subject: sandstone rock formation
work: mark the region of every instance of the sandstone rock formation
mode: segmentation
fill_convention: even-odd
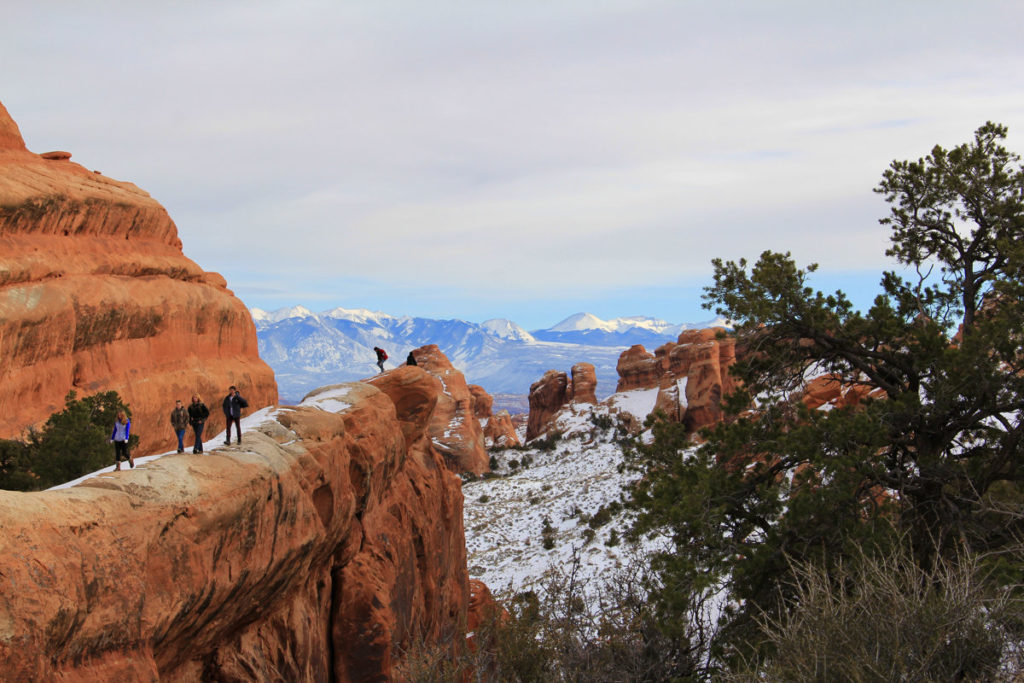
[[[655,388],[659,389],[655,408],[663,411],[671,420],[684,422],[691,431],[712,424],[721,419],[720,399],[735,388],[735,381],[727,371],[736,361],[735,340],[730,336],[720,336],[721,328],[682,331],[677,342],[661,345],[652,355],[641,345],[635,345],[623,353],[618,362],[617,368],[620,378],[616,392]]]
[[[584,403],[597,404],[596,391],[596,368],[590,363],[582,362],[574,365],[571,369],[571,381],[567,387],[568,401],[574,403]]]
[[[244,445],[218,449],[207,456],[169,455],[130,471],[101,475],[69,489],[32,493],[0,492],[0,572],[6,588],[0,594],[0,656],[5,680],[174,681],[388,681],[404,649],[417,642],[457,651],[464,646],[469,594],[463,526],[461,482],[444,464],[421,409],[444,392],[438,381],[415,367],[407,369],[421,378],[411,396],[387,394],[363,383],[324,388],[296,407],[271,411],[256,433],[247,433]],[[486,589],[477,587],[477,615],[487,608]]]
[[[258,358],[255,327],[244,304],[232,294],[219,274],[206,272],[184,255],[176,227],[162,206],[134,184],[109,179],[68,160],[69,153],[33,154],[27,150],[16,124],[0,104],[0,329],[0,363],[3,367],[3,390],[0,394],[0,438],[15,437],[63,407],[66,394],[74,389],[80,396],[115,389],[133,409],[133,432],[141,437],[141,453],[164,451],[174,444],[168,417],[175,398],[187,401],[193,392],[201,393],[211,409],[210,436],[224,427],[219,401],[231,384],[238,385],[253,410],[277,402],[277,388],[271,369]]]
[[[511,416],[508,411],[504,409],[488,418],[484,426],[485,443],[488,447],[509,448],[521,445],[515,425]]]
[[[402,366],[366,380],[393,399],[399,407],[399,412],[412,422],[409,428],[423,429],[443,455],[449,468],[456,472],[468,472],[479,475],[489,470],[489,461],[480,424],[474,413],[474,399],[462,373],[455,369],[437,346],[432,344],[415,349],[418,366]]]
[[[469,384],[468,389],[471,395],[474,416],[480,419],[485,419],[491,417],[494,401],[493,397],[481,386],[474,384]]]
[[[554,370],[547,371],[541,379],[531,385],[529,396],[529,415],[525,440],[529,441],[547,432],[556,413],[564,406],[571,403],[596,403],[595,389],[596,385],[595,367],[589,363],[577,363],[571,370],[571,380],[566,373]]]
[[[483,432],[485,447],[511,447],[521,445],[508,410],[501,410],[495,415],[492,411],[494,400],[482,386],[470,384],[469,389],[473,399],[473,414],[480,422]]]

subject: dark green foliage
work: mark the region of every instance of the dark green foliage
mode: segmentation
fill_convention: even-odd
[[[131,413],[114,390],[78,399],[72,390],[67,396],[64,410],[51,415],[41,430],[32,432],[27,443],[11,442],[0,442],[0,465],[3,469],[0,479],[3,488],[14,490],[39,490],[72,480],[113,463],[114,452],[109,440],[118,409],[124,409],[130,418]],[[137,445],[138,437],[133,434],[128,442],[131,450]]]
[[[539,450],[543,452],[549,452],[553,450],[562,437],[562,433],[559,431],[552,431],[542,437],[538,437],[529,443],[529,448]]]
[[[24,491],[35,490],[40,487],[38,479],[31,471],[32,451],[28,445],[15,440],[0,440],[0,489]]]
[[[725,400],[726,421],[706,432],[706,445],[686,455],[687,437],[680,425],[653,423],[654,443],[634,445],[634,459],[645,475],[633,487],[633,503],[639,512],[636,532],[667,530],[676,550],[658,555],[654,563],[671,592],[655,596],[665,618],[682,618],[691,608],[682,586],[698,594],[721,584],[735,601],[721,614],[720,656],[728,663],[759,643],[758,618],[774,619],[796,602],[793,566],[809,562],[829,573],[860,552],[870,556],[891,552],[896,539],[910,538],[910,560],[923,568],[964,552],[984,554],[994,566],[1008,546],[1024,535],[1024,433],[1020,411],[1024,401],[1024,309],[1024,176],[1019,157],[1000,146],[1005,128],[986,123],[969,143],[947,151],[938,146],[923,160],[892,163],[877,190],[890,203],[891,255],[904,267],[882,275],[879,294],[868,312],[856,311],[843,293],[823,294],[807,285],[815,266],[799,269],[788,254],[765,252],[756,263],[714,261],[714,284],[706,289],[705,306],[734,321],[740,359],[733,371],[744,387]],[[795,397],[808,375],[830,375],[844,389],[870,396],[850,407],[811,412]]]
[[[555,530],[549,518],[546,515],[543,520],[541,535],[542,537],[542,547],[547,550],[553,549],[555,545]]]
[[[606,505],[599,508],[588,520],[588,524],[592,529],[596,529],[610,522],[612,518],[622,510],[622,504],[617,501],[612,501]]]

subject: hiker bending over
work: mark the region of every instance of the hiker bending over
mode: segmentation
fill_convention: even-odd
[[[387,353],[381,348],[375,346],[374,351],[376,352],[377,360],[377,365],[380,369],[380,373],[384,373],[384,362],[388,357]]]

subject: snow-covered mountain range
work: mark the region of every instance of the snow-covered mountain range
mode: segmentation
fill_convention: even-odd
[[[576,314],[550,328],[529,332],[508,319],[492,319],[479,324],[458,320],[442,320],[391,315],[362,309],[334,308],[317,314],[300,305],[269,312],[256,308],[250,309],[258,334],[260,357],[275,370],[282,402],[297,402],[310,390],[328,384],[365,378],[377,372],[374,345],[384,348],[390,356],[385,367],[403,364],[409,351],[427,344],[436,344],[471,383],[482,385],[490,394],[528,394],[530,385],[550,369],[568,371],[574,363],[589,362],[595,366],[599,399],[614,393],[618,377],[615,367],[621,352],[634,344],[644,344],[649,350],[677,338],[681,330],[724,324],[719,320],[690,324],[672,324],[649,317],[629,317],[605,321],[587,313]]]

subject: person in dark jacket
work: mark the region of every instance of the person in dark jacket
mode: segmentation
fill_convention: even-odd
[[[413,352],[410,351],[407,358],[407,365],[416,366],[418,365]]]
[[[209,416],[209,410],[198,394],[194,394],[192,398],[192,402],[188,408],[189,420],[192,426],[195,436],[193,452],[195,454],[203,453],[203,449],[202,436],[205,422]]]
[[[116,417],[110,440],[114,445],[115,449],[115,471],[121,470],[121,462],[125,460],[129,462],[131,468],[134,468],[134,461],[129,451],[128,444],[130,437],[130,430],[131,424],[124,410],[118,410]]]
[[[380,373],[384,373],[384,362],[388,357],[387,353],[381,348],[375,346],[374,348],[377,358],[377,365],[380,369]]]
[[[184,453],[184,435],[190,421],[188,411],[183,405],[181,400],[176,400],[175,406],[170,415],[170,421],[174,430],[178,440],[177,453]]]
[[[230,445],[230,438],[232,423],[236,427],[237,443],[241,444],[241,437],[240,420],[242,409],[248,407],[248,403],[240,394],[235,386],[231,386],[228,393],[223,400],[222,407],[227,424],[225,445]]]

